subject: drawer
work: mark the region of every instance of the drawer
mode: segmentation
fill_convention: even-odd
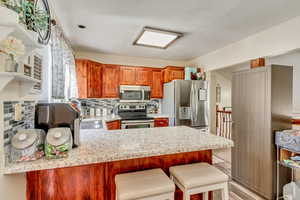
[[[121,129],[121,125],[120,120],[116,120],[116,121],[107,122],[106,125],[108,130],[116,130]]]
[[[169,119],[167,118],[157,118],[155,119],[154,120],[154,127],[168,127],[169,125]]]

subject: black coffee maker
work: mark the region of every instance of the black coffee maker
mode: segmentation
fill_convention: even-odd
[[[40,103],[36,105],[35,110],[35,128],[38,129],[42,129],[47,133],[49,129],[54,128],[62,127],[66,128],[70,128],[73,138],[73,147],[75,147],[79,146],[80,142],[80,111],[72,106],[71,104],[65,103]]]

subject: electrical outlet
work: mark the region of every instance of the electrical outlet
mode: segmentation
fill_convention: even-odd
[[[17,105],[16,103],[14,110],[15,110],[14,117],[15,115],[15,119],[13,120],[18,121],[20,121],[22,118],[22,107],[20,103],[18,103]]]

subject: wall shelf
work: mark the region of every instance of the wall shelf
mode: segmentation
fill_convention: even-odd
[[[11,97],[20,98],[24,97],[32,90],[34,85],[40,81],[22,74],[21,73],[9,72],[0,72],[0,97]],[[16,89],[17,86],[19,92],[13,91],[13,95],[11,92],[12,92],[11,89],[12,87]]]

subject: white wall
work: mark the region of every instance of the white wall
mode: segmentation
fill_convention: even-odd
[[[270,57],[266,58],[266,65],[276,64],[289,66],[293,66],[293,114],[299,116],[300,118],[300,92],[299,88],[300,82],[300,50],[296,50],[286,54],[278,56]],[[245,62],[245,63],[232,66],[227,70],[225,69],[227,68],[219,70],[213,72],[217,74],[216,76],[219,77],[218,75],[222,74],[223,72],[227,73],[229,71],[235,71],[243,69],[249,69],[250,67],[250,62]],[[228,84],[224,82],[221,83],[226,86],[230,86]],[[223,77],[229,80],[227,75]],[[220,78],[217,80],[222,81],[222,77]],[[225,100],[224,101],[230,100],[229,99],[229,98]]]
[[[216,84],[218,84],[221,88],[221,101],[220,103],[216,103],[221,107],[231,107],[231,79],[229,79],[221,73],[219,72],[214,72],[216,79]]]
[[[299,35],[300,31],[300,17],[296,17],[288,21],[256,34],[242,40],[210,53],[199,57],[189,61],[190,65],[202,66],[209,70],[217,69],[230,66],[248,61],[255,58],[262,57],[278,55],[300,48],[300,39]]]
[[[299,114],[300,116],[300,92],[299,88],[300,84],[300,51],[296,51],[287,54],[270,58],[267,59],[266,62],[267,65],[272,64],[277,64],[284,65],[293,66],[293,113],[295,114]]]
[[[169,65],[174,66],[185,66],[186,62],[188,61],[177,60],[179,61],[173,60],[168,60],[156,59],[137,57],[122,56],[116,55],[99,53],[95,52],[81,51],[76,51],[75,54],[76,58],[88,59],[100,62],[100,63],[111,64],[127,65],[136,66],[158,67],[164,67]]]

